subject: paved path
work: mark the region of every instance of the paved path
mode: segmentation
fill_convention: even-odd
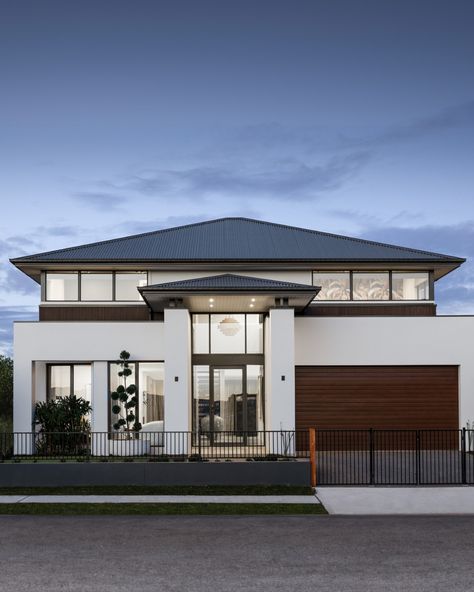
[[[474,588],[472,553],[474,546],[474,516],[369,516],[181,516],[0,516],[0,592],[7,592],[157,592],[410,592],[472,592]]]
[[[365,487],[317,487],[317,495],[330,514],[351,515],[423,514],[474,514],[474,487],[465,487]]]
[[[29,496],[15,495],[2,495],[0,499],[0,503],[95,503],[162,503],[166,504],[173,503],[208,503],[215,504],[219,503],[234,504],[320,504],[319,500],[314,495],[262,495],[258,496],[246,495],[224,495],[216,496],[204,495],[200,496],[190,495],[130,495],[126,496],[102,495],[33,495]]]

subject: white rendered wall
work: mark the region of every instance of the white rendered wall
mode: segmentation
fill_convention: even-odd
[[[190,428],[191,382],[191,319],[187,309],[165,309],[164,314],[165,371],[164,376],[164,392],[165,396],[164,415],[164,427],[166,432],[188,432]],[[174,442],[165,442],[165,450],[168,444],[176,451],[178,442],[182,453],[187,453],[187,443],[183,437],[176,436]]]
[[[459,385],[460,427],[464,427],[467,420],[474,421],[474,317],[440,317],[323,317],[319,318],[301,317],[295,319],[295,365],[459,365]]]
[[[282,309],[271,309],[265,328],[266,333],[265,356],[265,382],[266,404],[266,430],[295,430],[295,414],[294,343],[294,309]]]
[[[64,362],[104,362],[102,366],[93,369],[93,388],[96,392],[92,405],[96,405],[100,425],[107,429],[103,420],[108,391],[105,362],[117,360],[121,350],[125,349],[131,353],[131,360],[150,361],[161,361],[165,359],[164,336],[163,323],[157,322],[15,322],[14,330],[14,431],[30,431],[32,425],[34,398],[44,401],[46,384],[45,371],[45,363]],[[98,399],[98,388],[105,388],[103,393],[104,400]]]

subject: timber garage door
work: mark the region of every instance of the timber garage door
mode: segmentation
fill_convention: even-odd
[[[313,427],[324,429],[341,428],[415,429],[458,428],[458,366],[296,366],[296,429],[305,429]]]

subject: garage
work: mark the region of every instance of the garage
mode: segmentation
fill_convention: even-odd
[[[303,430],[313,427],[324,429],[348,428],[357,429],[455,429],[459,428],[458,409],[458,366],[296,366],[296,429]]]

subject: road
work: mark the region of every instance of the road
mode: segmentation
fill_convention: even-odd
[[[451,589],[460,592],[474,590],[474,516],[396,516],[386,517],[300,516],[220,517],[200,516],[186,517],[138,516],[69,517],[65,516],[0,516],[0,590],[17,592],[30,591],[94,591],[225,592],[296,591],[300,592],[443,591]]]

